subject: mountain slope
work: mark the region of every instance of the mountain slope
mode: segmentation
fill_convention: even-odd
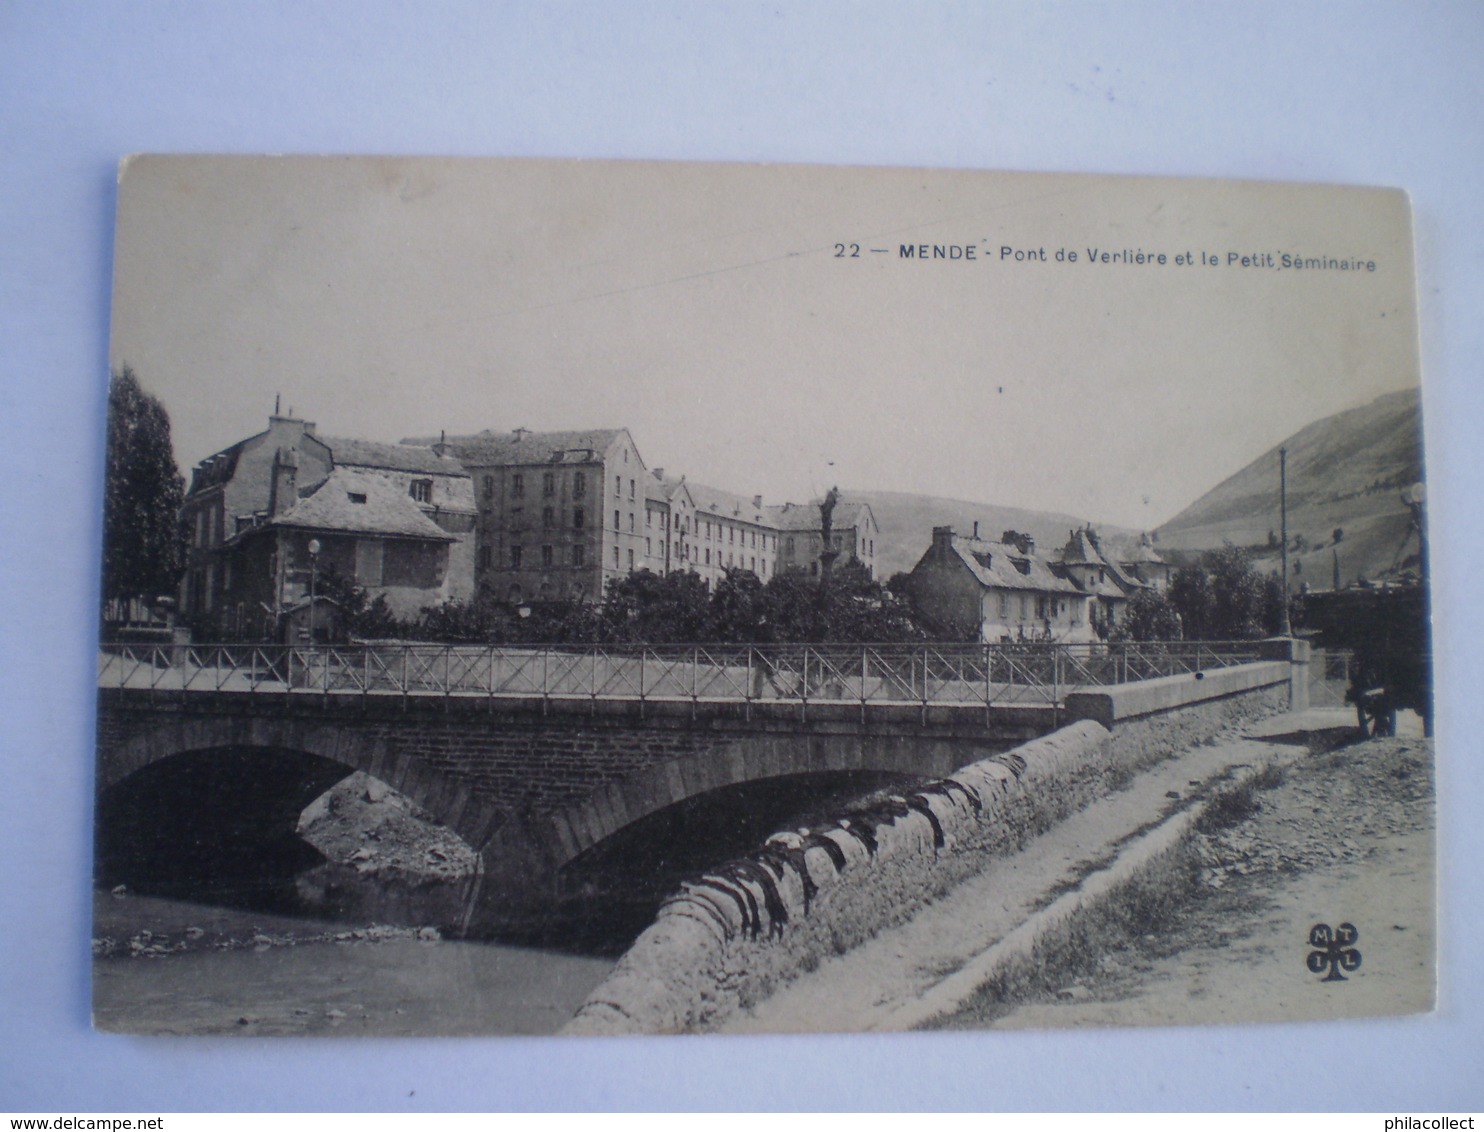
[[[1211,490],[1158,530],[1158,546],[1169,549],[1217,548],[1226,540],[1241,546],[1266,547],[1270,532],[1280,529],[1280,494],[1279,447],[1287,447],[1288,521],[1290,540],[1302,535],[1305,549],[1289,558],[1300,563],[1293,580],[1325,588],[1331,584],[1337,554],[1342,582],[1378,575],[1416,553],[1415,537],[1407,540],[1411,514],[1400,498],[1401,490],[1423,479],[1420,390],[1414,388],[1380,396],[1370,404],[1313,422]],[[1274,568],[1279,558],[1276,552],[1262,556],[1259,566]],[[1332,534],[1337,528],[1344,532],[1337,544]]]
[[[1085,525],[1088,520],[1061,513],[1036,511],[932,496],[883,491],[844,491],[846,501],[869,503],[880,530],[876,551],[876,572],[883,582],[899,571],[910,571],[929,547],[934,526],[952,526],[959,534],[971,534],[977,520],[981,537],[997,540],[1007,528],[1030,534],[1036,540],[1038,553],[1053,555],[1065,544],[1072,529]],[[1097,526],[1100,535],[1116,544],[1120,539],[1137,538],[1137,534],[1121,528]]]

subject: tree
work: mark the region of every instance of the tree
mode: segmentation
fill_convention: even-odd
[[[618,642],[649,643],[688,643],[710,639],[710,597],[705,583],[695,574],[682,570],[662,576],[644,569],[609,582],[604,598],[600,619],[605,639]]]
[[[1166,595],[1154,590],[1141,590],[1134,592],[1129,598],[1125,612],[1114,629],[1113,637],[1118,640],[1147,641],[1178,640],[1182,635],[1182,620],[1175,606]]]
[[[1167,594],[1181,621],[1184,638],[1188,640],[1204,640],[1213,639],[1211,630],[1214,608],[1214,597],[1209,576],[1202,565],[1195,564],[1182,567],[1175,573]]]
[[[751,570],[728,568],[713,590],[710,605],[710,623],[714,639],[725,642],[746,643],[763,643],[774,639],[773,613],[766,589],[760,579]]]
[[[1281,581],[1275,578],[1264,578],[1256,572],[1246,551],[1227,542],[1220,550],[1208,552],[1201,564],[1180,568],[1170,585],[1169,598],[1181,618],[1185,640],[1241,640],[1258,638],[1276,632],[1280,623],[1282,598]]]
[[[132,370],[126,366],[112,377],[109,388],[104,515],[102,594],[105,601],[156,597],[174,592],[183,569],[185,542],[178,518],[184,495],[184,481],[174,462],[168,414],[155,398],[144,392]]]

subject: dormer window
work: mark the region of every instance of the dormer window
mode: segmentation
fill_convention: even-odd
[[[432,479],[418,479],[411,481],[409,488],[409,495],[416,503],[426,504],[431,502],[432,490]]]
[[[367,494],[359,492],[347,492],[348,498],[351,503],[363,505],[367,503]]]

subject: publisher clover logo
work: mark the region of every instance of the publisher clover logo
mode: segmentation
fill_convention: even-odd
[[[1309,935],[1309,943],[1314,949],[1307,956],[1307,968],[1315,974],[1323,974],[1328,971],[1323,982],[1346,981],[1342,971],[1353,972],[1361,966],[1362,954],[1352,946],[1358,938],[1358,930],[1352,923],[1344,922],[1334,929],[1323,923],[1312,926]]]

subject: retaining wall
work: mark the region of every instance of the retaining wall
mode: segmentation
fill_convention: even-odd
[[[1187,676],[1091,693],[1070,708],[1090,716],[1012,750],[971,764],[935,784],[812,831],[776,834],[757,856],[726,865],[682,885],[563,1032],[589,1034],[696,1032],[713,1028],[728,1016],[764,998],[776,987],[912,915],[930,900],[1127,779],[1129,772],[1203,740],[1231,724],[1288,707],[1289,664],[1265,662],[1206,674],[1203,679]]]

